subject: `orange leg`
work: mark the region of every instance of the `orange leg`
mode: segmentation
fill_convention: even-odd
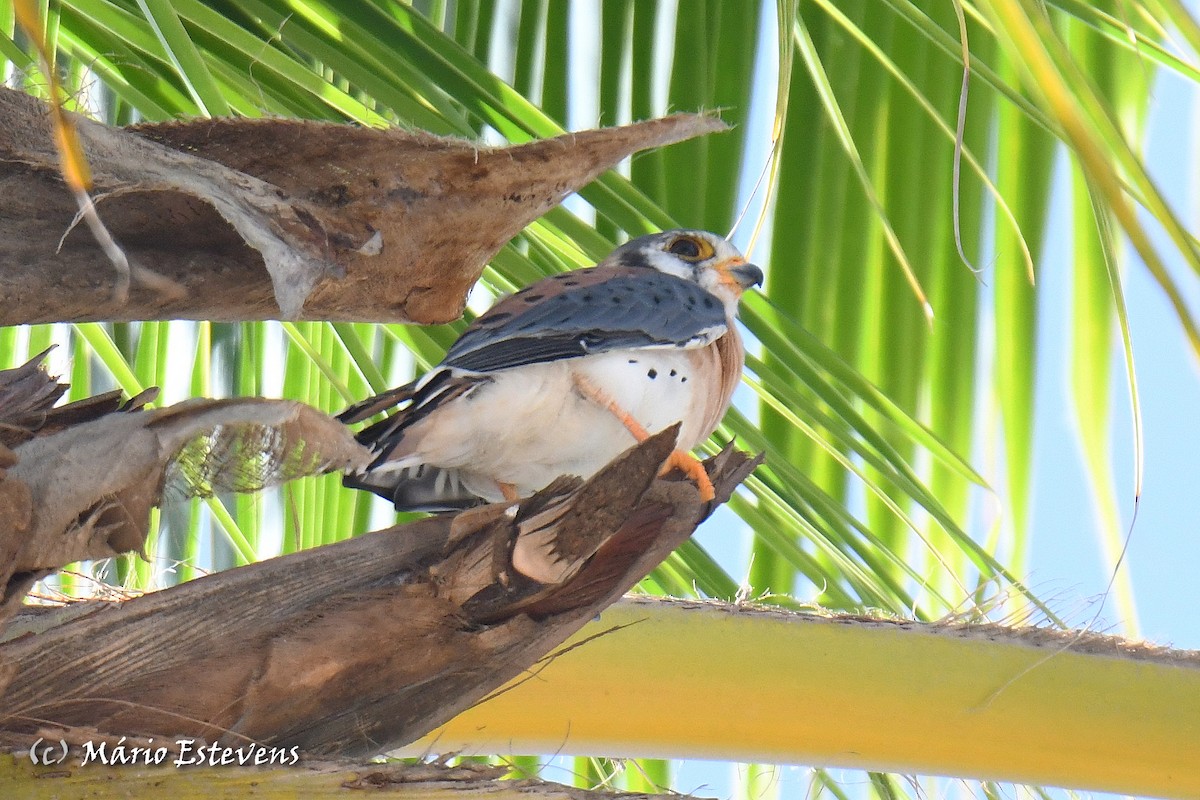
[[[645,441],[650,435],[643,426],[601,389],[585,378],[577,374],[573,374],[573,382],[583,396],[608,410],[625,426],[639,443]],[[674,450],[659,472],[664,475],[677,468],[695,482],[699,490],[702,501],[709,502],[715,498],[715,489],[702,463],[689,453],[681,450]]]
[[[506,502],[514,502],[520,499],[520,496],[514,484],[498,481],[497,480],[497,485],[503,496]]]

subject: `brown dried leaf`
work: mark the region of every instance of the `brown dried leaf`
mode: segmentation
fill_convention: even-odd
[[[23,482],[5,476],[0,479],[0,623],[9,614],[35,581],[46,572],[33,570],[20,574],[16,568],[17,558],[27,538],[33,511],[32,497],[28,488]]]
[[[49,568],[31,566],[22,556],[28,546],[34,511],[34,495],[17,470],[11,470],[20,460],[17,450],[11,448],[38,436],[46,436],[81,422],[97,419],[120,410],[134,410],[153,397],[153,390],[125,403],[121,403],[120,392],[112,392],[60,406],[54,406],[68,388],[50,376],[40,364],[48,351],[44,351],[20,367],[0,371],[0,622],[11,611],[32,584],[48,572]]]
[[[0,444],[6,450],[37,435],[46,435],[78,423],[119,411],[137,410],[155,398],[158,389],[148,389],[129,401],[122,401],[120,391],[113,391],[59,406],[54,405],[67,390],[68,385],[60,383],[46,372],[42,363],[49,349],[32,358],[20,367],[0,371]],[[9,466],[9,457],[0,455],[0,468]]]
[[[180,297],[166,297],[147,285],[134,286],[125,304],[96,291],[113,269],[85,229],[67,232],[75,212],[74,201],[61,182],[48,112],[41,100],[0,87],[0,215],[7,223],[0,245],[0,324],[58,321],[156,319],[238,320],[284,318],[432,323],[456,319],[485,262],[525,226],[631,153],[725,128],[716,118],[682,115],[503,148],[486,148],[462,140],[309,121],[216,119],[117,129],[76,117],[80,137],[93,170],[98,211],[135,266],[144,265],[186,290]]]
[[[195,399],[153,412],[146,426],[160,438],[160,452],[171,455],[163,482],[163,496],[173,492],[185,496],[210,496],[218,492],[251,492],[303,477],[365,466],[371,457],[368,451],[356,442],[346,428],[328,416],[302,403],[256,398],[232,400]]]
[[[0,487],[16,484],[27,487],[29,512],[25,529],[17,532],[4,579],[25,573],[41,573],[78,560],[107,557],[143,548],[149,511],[167,490],[187,495],[208,494],[220,490],[252,490],[298,477],[363,465],[370,456],[339,422],[301,403],[252,398],[231,400],[195,400],[164,409],[109,415],[31,440],[14,449],[18,460]]]

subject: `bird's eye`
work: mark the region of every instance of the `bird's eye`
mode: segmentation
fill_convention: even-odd
[[[669,252],[689,261],[701,260],[703,249],[700,242],[691,237],[680,237],[672,242],[668,248]]]

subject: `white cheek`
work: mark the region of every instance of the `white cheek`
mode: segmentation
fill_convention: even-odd
[[[714,269],[706,269],[701,272],[698,282],[701,287],[713,294],[721,298],[723,285],[719,274]]]
[[[700,286],[712,294],[724,300],[725,300],[732,294],[731,289],[726,283],[722,281],[721,276],[714,269],[706,269],[700,274],[698,282]]]

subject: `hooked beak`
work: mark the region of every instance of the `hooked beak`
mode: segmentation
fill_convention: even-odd
[[[747,289],[753,286],[762,286],[764,279],[764,274],[761,268],[754,264],[750,263],[744,263],[730,269],[729,272],[734,279],[743,289]]]
[[[756,265],[739,258],[728,260],[716,266],[717,271],[721,275],[723,282],[736,287],[739,293],[753,286],[761,286],[764,279],[763,271]]]

